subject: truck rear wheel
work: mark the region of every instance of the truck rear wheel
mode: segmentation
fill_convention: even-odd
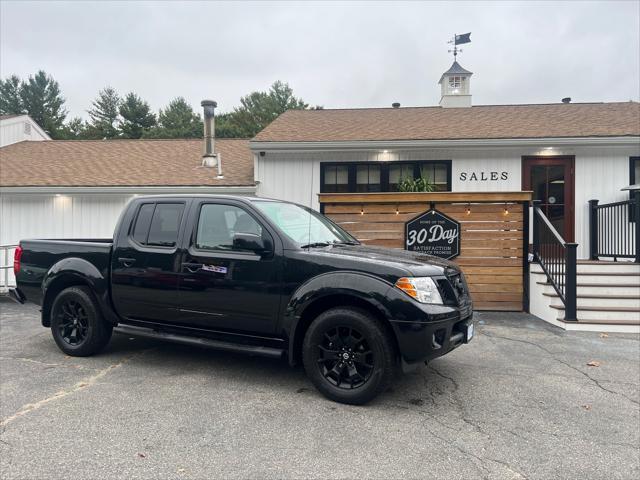
[[[54,300],[51,311],[51,327],[53,338],[60,349],[69,356],[88,356],[98,353],[108,344],[112,333],[112,326],[104,320],[90,290],[83,286],[74,286],[61,291]]]
[[[334,401],[350,404],[363,404],[371,400],[387,388],[393,379],[397,365],[395,351],[392,340],[384,325],[376,318],[363,310],[347,307],[329,309],[319,315],[311,324],[305,336],[303,346],[303,363],[308,376],[319,391]]]

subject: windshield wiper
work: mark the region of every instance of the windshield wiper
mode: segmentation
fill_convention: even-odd
[[[301,248],[309,248],[324,247],[329,246],[332,244],[328,242],[313,242],[301,246]]]
[[[332,242],[334,246],[335,245],[360,245],[360,242],[354,241],[340,241],[336,240]]]

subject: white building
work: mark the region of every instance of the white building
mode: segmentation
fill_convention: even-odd
[[[438,107],[412,107],[287,111],[252,139],[258,195],[285,199],[319,208],[317,195],[321,192],[366,192],[393,191],[401,178],[427,176],[439,191],[509,191],[532,190],[554,225],[566,240],[579,243],[578,258],[587,258],[589,249],[588,226],[588,200],[597,199],[602,203],[628,199],[630,194],[621,188],[640,181],[640,105],[636,102],[604,103],[573,103],[471,106],[470,73],[455,62],[441,78],[442,99]]]
[[[0,147],[24,141],[34,141],[51,140],[48,134],[28,115],[2,115],[0,118]]]

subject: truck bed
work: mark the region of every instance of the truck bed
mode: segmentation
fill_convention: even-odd
[[[24,274],[23,278],[28,279],[22,289],[28,299],[41,305],[42,297],[42,283],[55,264],[57,269],[64,269],[64,259],[73,258],[79,258],[86,261],[98,270],[104,278],[109,278],[109,273],[113,241],[110,237],[101,239],[39,239],[23,240],[19,243],[22,248],[21,265],[21,270]]]

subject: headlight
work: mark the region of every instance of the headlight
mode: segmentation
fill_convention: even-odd
[[[397,280],[395,286],[403,291],[421,303],[432,304],[443,304],[442,298],[436,284],[432,278],[428,277],[402,277]]]

